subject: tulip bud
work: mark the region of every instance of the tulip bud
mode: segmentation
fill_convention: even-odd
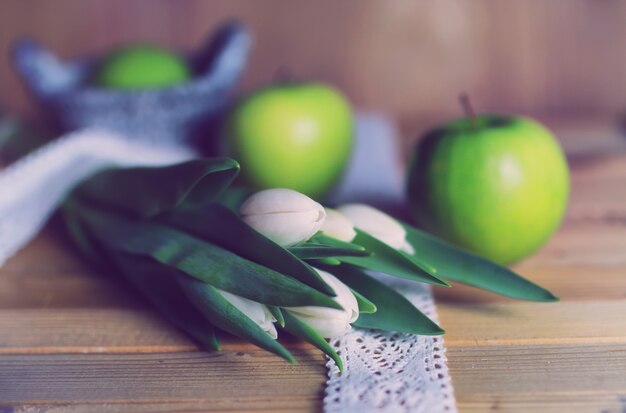
[[[246,200],[240,208],[240,213],[244,221],[253,228],[283,247],[289,247],[307,240],[319,230],[325,219],[326,215],[324,208],[312,199],[294,190],[278,188],[265,190],[256,193]]]
[[[265,331],[275,340],[278,336],[277,330],[273,324],[276,320],[265,305],[259,303],[237,295],[221,290],[219,290],[220,292],[227,301],[243,313]]]
[[[412,245],[405,240],[404,244],[403,245],[400,249],[405,252],[412,255],[416,252],[415,251]]]
[[[338,210],[342,213],[358,228],[364,231],[383,242],[396,249],[403,249],[406,243],[406,232],[402,226],[394,219],[388,215],[374,208],[364,204],[347,204],[339,207]]]
[[[355,322],[359,315],[358,302],[348,287],[335,277],[327,272],[316,269],[322,279],[332,288],[336,295],[333,299],[343,307],[343,310],[334,309],[325,307],[308,306],[302,307],[291,307],[287,308],[293,315],[314,329],[322,336],[326,338],[331,338],[339,336],[351,329],[351,323]]]
[[[352,222],[341,213],[333,209],[327,208],[325,209],[326,217],[320,229],[324,234],[341,241],[350,242],[353,240],[356,235]]]

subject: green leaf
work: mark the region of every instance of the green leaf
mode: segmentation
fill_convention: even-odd
[[[74,239],[80,249],[86,247],[91,256],[101,269],[112,264],[113,270],[117,269],[159,312],[173,324],[188,334],[206,348],[217,350],[221,349],[213,325],[192,305],[170,273],[171,269],[151,259],[118,252],[106,248],[94,239],[93,235],[81,222],[74,205],[67,202],[62,212],[69,226],[70,234]]]
[[[341,265],[341,261],[337,258],[322,258],[318,259],[308,260],[310,261],[308,262],[315,266],[321,265],[325,265],[336,266]]]
[[[433,274],[428,272],[416,264],[416,262],[404,254],[372,236],[362,230],[356,229],[357,235],[353,242],[362,246],[373,255],[366,257],[341,257],[340,261],[371,270],[385,273],[394,276],[420,282],[449,287],[450,285]]]
[[[351,256],[358,257],[370,256],[369,252],[363,249],[359,250],[333,247],[320,244],[310,243],[308,242],[303,244],[289,248],[289,251],[300,259],[304,260],[309,259],[331,258],[338,257],[347,257]]]
[[[285,310],[284,312],[285,322],[285,330],[291,334],[313,345],[322,351],[334,360],[341,372],[343,371],[343,363],[340,357],[323,337],[315,330],[294,316],[289,311]]]
[[[363,234],[360,239],[362,243],[373,243],[378,247],[387,249],[392,248],[391,255],[399,254],[410,260],[420,268],[428,273],[432,274],[436,274],[436,268],[422,259],[406,253],[400,250],[396,250],[383,243],[376,238],[361,230]],[[352,242],[346,242],[335,239],[319,232],[308,241],[329,246],[333,246],[339,248],[352,249],[356,251],[367,251],[365,247]],[[370,239],[364,240],[363,236],[369,236]],[[368,256],[372,255],[368,250],[368,254],[363,256]]]
[[[182,211],[175,211],[161,216],[157,219],[166,224],[180,229],[206,241],[220,246],[244,258],[296,279],[309,286],[325,294],[335,296],[334,291],[326,284],[315,270],[285,249],[258,232],[242,221],[240,217],[220,204],[211,204],[201,209]]]
[[[150,257],[159,262],[221,289],[258,302],[280,306],[293,306],[312,305],[336,308],[340,307],[332,298],[292,278],[240,257],[229,251],[166,226],[146,221],[139,222],[120,216],[100,211],[80,209],[81,215],[90,226],[93,234],[111,249],[133,254]]]
[[[524,278],[509,269],[455,247],[429,234],[404,224],[407,234],[407,240],[419,254],[424,256],[435,265],[438,271],[438,275],[450,280],[487,290],[506,296],[523,300],[549,302],[559,300],[551,292]]]
[[[360,314],[354,325],[360,327],[427,335],[439,335],[445,333],[442,329],[419,310],[401,294],[392,288],[370,276],[356,266],[344,264],[338,267],[332,267],[333,274],[350,287],[363,295],[376,304],[377,310],[374,314]]]
[[[219,203],[233,212],[238,213],[243,202],[250,196],[254,193],[254,190],[246,187],[238,186],[233,185],[224,190],[215,200],[215,202]]]
[[[207,204],[217,197],[232,181],[238,173],[239,165],[236,161],[228,158],[209,158],[193,160],[166,167],[144,167],[106,170],[89,179],[76,190],[78,195],[94,203],[140,217],[153,217],[161,213],[175,209],[197,208]]]
[[[423,260],[422,257],[418,257],[401,250],[397,250],[399,253],[408,259],[412,261],[419,267],[425,271],[431,274],[437,274],[437,270],[435,266],[434,266],[430,263]]]
[[[374,314],[377,310],[377,306],[363,295],[357,291],[351,288],[350,290],[355,297],[358,305],[359,313]]]
[[[282,312],[280,308],[275,306],[267,306],[271,314],[274,316],[281,327],[285,327],[285,320]]]
[[[330,247],[334,247],[340,249],[351,250],[355,252],[367,252],[366,248],[362,246],[352,242],[347,242],[336,239],[325,234],[321,232],[317,232],[307,243],[317,244],[321,244]]]
[[[107,265],[107,260],[104,258],[102,248],[98,247],[92,237],[85,230],[78,215],[77,204],[73,198],[71,198],[63,204],[60,210],[62,219],[68,234],[81,255],[94,263],[98,263],[100,265]]]
[[[184,291],[196,308],[216,326],[230,333],[248,341],[264,349],[280,356],[292,363],[295,364],[295,360],[288,350],[286,349],[246,315],[229,302],[215,287],[182,274],[177,274],[176,278]]]
[[[124,275],[152,304],[158,311],[172,323],[206,347],[215,350],[219,350],[220,346],[216,336],[214,327],[191,303],[171,274],[171,269],[148,258],[121,253],[114,253],[109,256],[122,271]]]

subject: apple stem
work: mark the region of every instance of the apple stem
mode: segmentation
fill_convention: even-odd
[[[461,93],[459,96],[459,101],[461,105],[466,116],[469,118],[472,125],[475,129],[477,127],[476,118],[476,114],[471,103],[468,93]]]

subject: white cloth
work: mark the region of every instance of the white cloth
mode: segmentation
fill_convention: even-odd
[[[173,148],[163,149],[130,140],[105,131],[93,130],[84,130],[66,135],[52,142],[24,157],[0,172],[0,266],[31,239],[36,235],[67,194],[80,182],[97,172],[108,167],[123,166],[127,167],[172,164],[189,158],[194,154],[188,150]]]

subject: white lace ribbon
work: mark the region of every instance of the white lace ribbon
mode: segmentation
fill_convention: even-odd
[[[108,167],[121,166],[163,165],[175,163],[189,158],[194,154],[185,148],[171,148],[163,149],[100,130],[83,130],[66,135],[29,154],[0,172],[0,266],[31,239],[35,236],[64,198],[78,183],[99,171]]]
[[[451,382],[446,363],[444,342],[441,336],[433,337],[355,328],[340,338],[331,340],[331,344],[344,360],[344,372],[340,373],[334,362],[329,359],[327,366],[329,370],[324,407],[326,413],[378,412],[409,413],[453,413],[457,411]],[[400,291],[418,308],[433,320],[437,321],[437,315],[431,291],[426,285],[378,274],[378,279]]]

